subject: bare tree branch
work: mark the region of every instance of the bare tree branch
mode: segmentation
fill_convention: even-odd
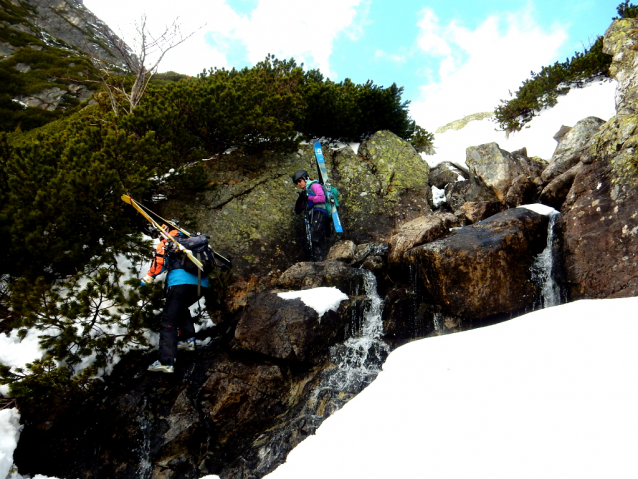
[[[140,102],[152,77],[156,74],[158,68],[166,53],[189,39],[197,30],[185,35],[181,31],[177,18],[157,36],[153,35],[148,28],[146,14],[136,24],[136,36],[133,50],[105,25],[100,25],[99,32],[106,42],[114,57],[118,59],[120,64],[109,62],[92,53],[93,49],[87,49],[94,68],[109,97],[112,109],[117,116],[122,110],[129,115]]]

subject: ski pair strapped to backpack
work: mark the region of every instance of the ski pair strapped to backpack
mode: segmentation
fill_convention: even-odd
[[[330,210],[335,230],[338,233],[342,233],[343,230],[337,208],[338,204],[335,197],[335,194],[329,180],[324,157],[322,151],[321,142],[314,142],[314,151],[317,162],[317,168],[319,176],[319,182],[323,185],[326,196],[326,201],[330,206]]]
[[[131,205],[141,214],[160,232],[161,236],[169,241],[175,248],[176,252],[185,254],[182,262],[182,266],[185,271],[195,274],[199,277],[210,274],[216,265],[216,261],[219,260],[224,268],[231,268],[231,260],[214,251],[210,246],[206,235],[198,235],[194,236],[175,225],[170,225],[185,235],[187,238],[180,239],[173,237],[145,212],[143,206],[127,195],[122,195],[121,198],[124,202]],[[190,260],[186,262],[186,257]]]

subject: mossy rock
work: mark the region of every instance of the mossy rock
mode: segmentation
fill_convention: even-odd
[[[266,153],[259,155],[245,155],[236,152],[222,155],[206,163],[210,190],[188,199],[172,200],[162,206],[162,216],[181,218],[189,223],[187,227],[210,234],[213,246],[232,255],[235,273],[241,277],[275,277],[296,262],[304,260],[303,242],[305,235],[303,216],[294,214],[293,209],[299,190],[291,181],[291,176],[297,169],[306,169],[312,177],[317,177],[317,170],[312,145],[301,145],[297,153],[287,154]],[[398,224],[431,210],[428,201],[429,188],[428,183],[429,167],[409,143],[388,132],[379,132],[362,145],[365,156],[356,155],[350,147],[339,149],[324,148],[324,155],[332,183],[340,192],[340,213],[345,233],[338,235],[338,240],[351,239],[357,243],[382,240],[389,237]]]

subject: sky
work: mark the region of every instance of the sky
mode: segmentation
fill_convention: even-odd
[[[84,5],[133,45],[134,25],[144,14],[152,31],[158,32],[177,19],[184,33],[195,32],[187,41],[168,53],[160,66],[160,71],[170,70],[193,75],[213,67],[226,68],[253,66],[271,52],[279,58],[293,58],[307,68],[316,68],[335,82],[349,78],[359,84],[369,80],[386,87],[394,83],[405,88],[403,98],[411,102],[411,116],[422,126],[431,131],[448,122],[476,112],[491,111],[526,79],[530,73],[556,61],[562,61],[589,46],[598,35],[602,35],[615,15],[619,0],[586,0],[576,3],[545,0],[459,0],[452,2],[445,0],[325,0],[318,2],[303,0],[184,0],[180,2],[161,0],[84,0]]]

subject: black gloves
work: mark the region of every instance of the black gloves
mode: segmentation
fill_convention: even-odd
[[[306,190],[299,192],[299,195],[297,200],[295,204],[294,211],[298,214],[304,211],[306,207],[308,199],[307,194]]]

